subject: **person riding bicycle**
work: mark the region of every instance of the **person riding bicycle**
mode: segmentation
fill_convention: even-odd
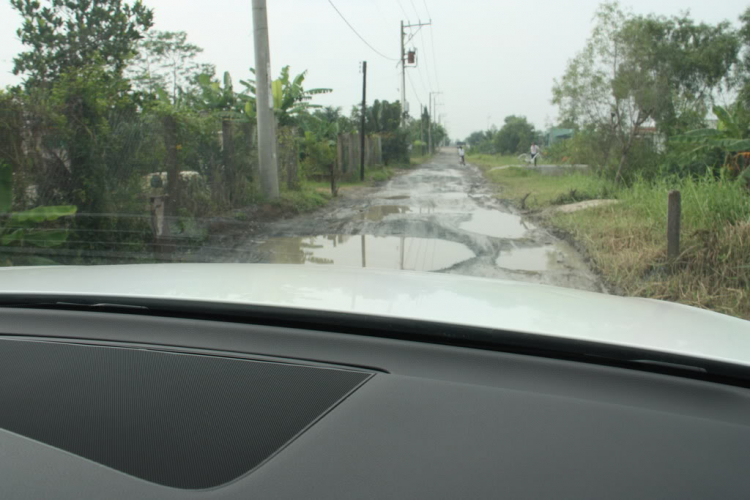
[[[537,158],[540,153],[540,148],[534,143],[532,143],[530,150],[531,160],[534,166],[536,166],[537,162]]]
[[[461,164],[464,165],[465,163],[465,152],[463,146],[459,146],[458,151],[458,152],[460,159]]]

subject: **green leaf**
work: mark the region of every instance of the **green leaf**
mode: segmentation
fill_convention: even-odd
[[[722,133],[715,129],[698,129],[686,133],[684,136],[689,137],[714,137],[722,135]]]
[[[5,234],[0,240],[0,244],[7,246],[15,242],[21,241],[24,239],[26,231],[25,229],[17,229],[9,234]]]
[[[47,248],[59,246],[66,242],[69,232],[66,230],[50,230],[48,231],[38,231],[28,234],[24,240],[24,242],[38,247]]]
[[[211,78],[210,75],[206,74],[200,74],[198,77],[198,81],[200,85],[204,87],[209,86],[211,82]]]
[[[28,211],[13,213],[11,216],[11,224],[15,224],[36,223],[56,220],[62,217],[71,216],[77,212],[77,206],[42,206]]]
[[[0,213],[7,213],[11,211],[12,203],[12,168],[8,165],[0,162]]]
[[[741,130],[740,130],[731,114],[723,107],[719,106],[714,106],[713,111],[719,120],[720,129],[721,128],[727,132],[730,137],[734,137],[738,138],[742,136]]]
[[[274,106],[275,110],[281,110],[283,109],[282,105],[283,101],[283,82],[280,80],[275,80],[272,84],[272,91]]]
[[[253,102],[249,101],[245,103],[245,112],[248,117],[252,119],[256,118],[256,112],[255,107]]]

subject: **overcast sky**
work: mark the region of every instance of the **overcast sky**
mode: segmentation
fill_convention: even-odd
[[[318,104],[341,106],[347,113],[361,98],[360,61],[368,60],[368,99],[399,100],[400,78],[396,65],[399,54],[399,23],[403,20],[412,23],[432,21],[434,26],[422,29],[407,46],[417,48],[420,67],[408,70],[407,97],[413,115],[417,115],[420,103],[427,104],[429,91],[441,91],[439,111],[453,138],[464,138],[474,130],[485,129],[489,123],[501,125],[505,115],[525,115],[540,129],[555,120],[556,110],[550,103],[553,79],[562,75],[567,61],[582,47],[592,27],[592,17],[600,0],[461,0],[331,0],[359,33],[377,50],[392,60],[379,56],[360,41],[326,0],[268,0],[272,70],[275,76],[283,65],[291,65],[292,74],[308,70],[307,87],[329,87],[335,92],[315,99]],[[144,0],[155,12],[155,30],[187,31],[190,41],[206,49],[200,60],[216,64],[219,73],[229,70],[236,82],[250,75],[248,69],[254,65],[251,0]],[[725,20],[735,21],[748,4],[747,0],[626,0],[621,3],[638,13],[677,14],[688,9],[695,19],[713,23]],[[14,34],[21,21],[7,0],[0,0],[0,87],[19,81],[11,74],[13,57],[23,48]]]

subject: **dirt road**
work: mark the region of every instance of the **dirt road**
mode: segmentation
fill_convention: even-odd
[[[525,220],[511,208],[496,200],[478,169],[470,165],[460,166],[456,154],[444,152],[422,167],[398,176],[381,186],[355,189],[346,193],[324,210],[270,224],[244,241],[224,261],[240,262],[290,263],[304,265],[333,265],[441,272],[556,285],[601,292],[600,281],[571,246]]]

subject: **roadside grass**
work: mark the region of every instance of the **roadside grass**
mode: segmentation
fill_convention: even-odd
[[[428,162],[434,158],[434,155],[427,154],[423,155],[413,154],[410,158],[410,163],[407,165],[398,165],[399,168],[414,168],[422,165]]]
[[[471,154],[466,157],[466,161],[483,168],[483,169],[490,168],[508,166],[521,166],[522,163],[517,156],[507,156],[483,154]]]
[[[299,190],[291,190],[283,189],[278,199],[270,202],[269,204],[283,213],[294,215],[315,210],[324,206],[333,199],[330,190],[330,180],[303,180]],[[339,180],[337,184],[339,188],[339,193],[345,192],[349,188],[380,182],[388,181],[400,170],[416,167],[414,158],[411,164],[386,166],[382,165],[366,169],[364,182],[357,179],[351,180]],[[423,163],[430,160],[433,156],[425,156],[417,159]]]
[[[502,188],[498,196],[519,205],[527,193],[526,208],[541,209],[588,199],[617,199],[620,203],[568,213],[557,213],[544,217],[549,224],[569,234],[586,249],[594,265],[610,285],[624,295],[645,297],[671,301],[750,319],[750,196],[737,182],[715,178],[692,179],[665,179],[657,181],[636,180],[630,187],[619,187],[594,175],[577,172],[559,176],[544,175],[535,171],[512,168],[490,172],[483,168],[487,177]],[[668,263],[666,249],[667,193],[676,188],[682,193],[682,255],[674,262]]]
[[[326,205],[332,198],[330,193],[322,192],[309,183],[302,183],[300,190],[282,190],[279,198],[271,201],[270,205],[280,209],[283,213],[294,214],[298,214],[313,211]]]
[[[499,170],[491,170],[495,167],[480,166],[488,179],[502,188],[499,197],[509,200],[525,209],[538,209],[553,205],[559,205],[594,199],[617,197],[618,190],[614,184],[592,175],[576,171],[559,175],[545,175],[537,171],[522,167],[510,167]]]

